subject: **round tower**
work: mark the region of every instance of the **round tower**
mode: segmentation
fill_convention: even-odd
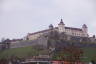
[[[87,33],[88,32],[88,28],[86,24],[83,24],[82,29],[83,32]]]
[[[82,26],[82,30],[84,34],[85,37],[88,37],[88,28],[86,24],[83,24]]]
[[[49,29],[53,29],[53,25],[51,23],[49,26]]]
[[[65,32],[65,25],[62,19],[61,20],[59,24],[58,23],[58,28],[60,33]]]

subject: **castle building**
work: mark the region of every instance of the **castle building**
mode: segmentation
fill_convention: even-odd
[[[28,34],[26,39],[30,40],[34,40],[40,37],[40,36],[49,32],[52,30],[55,30],[59,32],[59,33],[63,33],[63,31],[66,35],[71,36],[85,37],[89,37],[88,34],[88,27],[84,24],[83,23],[82,28],[76,28],[70,27],[66,27],[62,19],[61,18],[59,25],[58,23],[58,27],[54,27],[51,23],[51,25],[49,25],[49,29],[44,30],[33,33],[28,33]]]

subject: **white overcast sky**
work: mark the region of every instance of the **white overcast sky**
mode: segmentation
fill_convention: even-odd
[[[73,27],[81,28],[82,24],[86,24],[88,26],[88,30],[90,35],[96,34],[96,0],[0,0],[0,39],[3,38],[11,38],[9,39],[16,38],[21,38],[27,35],[27,33],[30,33],[45,29],[47,29],[49,25],[49,24],[53,24],[53,25],[57,26],[60,21],[61,18],[63,18],[63,20],[66,26]]]

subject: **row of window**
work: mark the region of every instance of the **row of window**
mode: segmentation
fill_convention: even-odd
[[[72,33],[72,35],[77,36],[84,36],[80,33]]]
[[[70,34],[76,36],[83,36],[83,34],[78,31],[78,32],[70,30],[71,29],[69,29],[64,31],[68,34]],[[63,31],[61,27],[59,30],[62,31]]]

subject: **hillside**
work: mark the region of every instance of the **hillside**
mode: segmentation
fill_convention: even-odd
[[[63,60],[67,56],[69,56],[67,55],[72,56],[72,52],[75,56],[74,52],[75,54],[77,51],[80,52],[79,50],[83,51],[82,52],[82,56],[80,56],[80,60],[83,61],[88,61],[95,60],[96,62],[96,43],[94,42],[89,41],[91,40],[87,40],[90,38],[81,38],[80,36],[78,40],[78,37],[73,37],[69,40],[67,36],[63,33],[62,34],[58,34],[58,32],[52,32],[48,34],[46,39],[45,36],[42,36],[36,40],[24,40],[17,43],[14,43],[10,45],[12,46],[8,49],[2,50],[0,52],[0,59],[6,58],[9,59],[13,57],[24,58],[28,58],[36,55],[38,56],[40,54],[44,54],[49,55],[50,50],[51,51],[50,55],[52,56],[52,59],[57,60]],[[52,52],[52,48],[54,49]],[[79,40],[82,39],[82,41]],[[78,56],[78,53],[77,54]]]
[[[21,58],[25,58],[35,55],[37,55],[39,51],[38,51],[34,49],[30,46],[26,47],[18,48],[7,49],[2,51],[0,51],[0,59],[5,58],[12,58],[10,57],[15,56]]]
[[[26,58],[37,55],[42,53],[43,54],[46,52],[39,51],[35,49],[32,48],[34,47],[29,46],[27,47],[17,48],[9,49],[2,51],[0,51],[0,59],[7,58],[7,59],[12,57],[15,56],[19,58]],[[84,48],[82,48],[82,49],[84,53],[82,59],[82,61],[88,61],[86,62],[93,60],[93,59],[96,60],[96,48],[92,48],[86,47]]]

